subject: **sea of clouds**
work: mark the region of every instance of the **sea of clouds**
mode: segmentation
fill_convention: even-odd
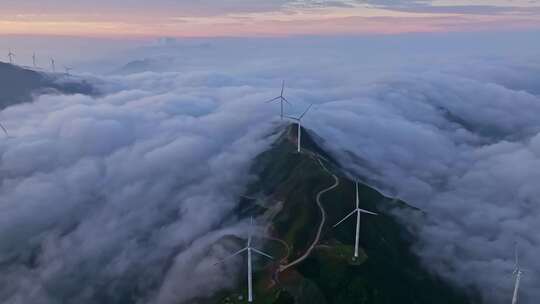
[[[523,82],[518,89],[488,80],[438,72],[403,75],[377,83],[359,97],[347,98],[324,104],[320,109],[321,113],[312,125],[326,141],[325,146],[337,156],[343,166],[379,186],[386,193],[403,199],[427,213],[428,221],[414,214],[399,214],[404,222],[412,225],[419,239],[415,249],[430,269],[464,287],[479,288],[487,303],[507,303],[513,287],[512,277],[514,250],[517,241],[522,266],[531,269],[522,283],[522,303],[532,303],[540,297],[540,264],[536,258],[540,252],[540,238],[537,232],[540,227],[540,189],[537,182],[540,177],[540,123],[537,118],[540,111],[540,96],[535,94],[539,87],[540,65],[530,71],[528,80],[536,78],[536,83],[528,91]],[[512,72],[527,72],[518,66]]]
[[[236,248],[230,244],[226,247],[218,240],[227,235],[245,236],[246,226],[237,222],[234,209],[247,184],[252,178],[249,174],[250,160],[269,146],[275,137],[270,134],[278,126],[268,111],[258,111],[259,101],[268,96],[247,85],[215,85],[206,81],[215,75],[195,75],[147,73],[139,75],[109,79],[108,96],[96,99],[85,96],[40,96],[34,102],[8,108],[2,111],[2,121],[13,137],[0,140],[0,298],[2,303],[176,303],[201,295],[211,295],[216,289],[233,285],[234,265],[215,267],[214,263]]]
[[[305,120],[305,126],[323,138],[322,144],[348,171],[365,178],[389,195],[396,196],[425,211],[428,219],[411,214],[398,215],[419,234],[415,249],[429,269],[461,286],[478,288],[488,303],[508,303],[512,291],[513,243],[518,241],[523,267],[528,269],[522,282],[522,303],[531,303],[540,297],[540,262],[534,258],[540,254],[540,186],[540,62],[506,48],[503,53],[486,55],[481,48],[467,56],[465,47],[455,59],[427,50],[402,54],[388,50],[408,41],[399,37],[399,43],[388,39],[367,51],[359,41],[309,39],[302,41],[272,39],[209,41],[147,46],[115,58],[117,65],[98,62],[103,73],[80,76],[100,80],[96,84],[105,95],[98,98],[83,96],[38,96],[34,102],[7,108],[0,113],[0,119],[14,137],[0,139],[0,298],[3,303],[183,303],[233,285],[239,261],[215,267],[214,262],[239,248],[224,236],[244,237],[247,226],[233,212],[247,184],[255,178],[247,173],[254,157],[272,144],[274,130],[285,126],[277,117],[279,106],[262,102],[277,95],[282,78],[287,81],[286,97],[295,105],[286,111],[298,114],[310,103],[316,104]],[[133,59],[137,64],[121,67]]]

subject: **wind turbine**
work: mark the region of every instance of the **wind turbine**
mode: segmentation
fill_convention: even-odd
[[[16,56],[15,55],[12,51],[13,50],[9,49],[8,55],[10,63],[10,64],[14,64],[14,59],[12,59]]]
[[[248,270],[247,274],[248,284],[248,301],[249,303],[253,302],[252,283],[252,252],[253,252],[273,260],[273,257],[263,252],[251,247],[252,236],[251,233],[251,228],[250,231],[247,242],[247,246],[226,258],[217,263],[215,265],[222,263],[227,260],[244,252],[247,252],[247,264]],[[251,226],[253,226],[253,218],[251,218]]]
[[[64,66],[65,72],[66,75],[69,76],[70,76],[70,71],[74,69],[72,67],[68,67]]]
[[[277,101],[279,100],[281,109],[280,114],[281,119],[283,119],[284,115],[284,111],[283,106],[284,102],[285,102],[290,105],[292,104],[283,96],[284,93],[285,81],[282,81],[282,87],[280,95],[270,100],[266,101],[267,103]]]
[[[54,58],[50,58],[51,62],[51,66],[53,74],[55,72],[56,72],[55,62]]]
[[[297,150],[300,154],[301,150],[301,120],[310,109],[311,108],[313,104],[310,104],[306,110],[298,117],[286,116],[288,118],[297,122],[298,126],[297,143]]]
[[[356,209],[349,214],[339,222],[338,223],[334,225],[334,228],[341,224],[342,223],[351,216],[355,214],[357,215],[356,226],[355,245],[354,258],[358,258],[359,244],[360,222],[362,212],[363,213],[374,215],[379,215],[376,213],[372,212],[359,208],[359,197],[358,182],[356,182]]]
[[[6,135],[8,138],[9,136],[9,134],[6,128],[0,123],[0,127]]]
[[[32,56],[33,66],[35,68],[37,67],[36,60],[36,53],[34,52]]]
[[[519,263],[519,258],[517,245],[516,243],[515,250],[515,263],[513,275],[515,276],[515,282],[513,296],[512,300],[512,304],[516,304],[518,303],[519,293],[519,289],[521,277],[523,273]]]

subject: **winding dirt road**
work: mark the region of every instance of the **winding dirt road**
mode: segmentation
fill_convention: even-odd
[[[319,242],[320,238],[326,219],[326,213],[320,199],[323,194],[330,191],[339,186],[340,182],[338,177],[330,171],[324,165],[321,161],[319,157],[316,156],[319,163],[323,169],[331,175],[334,179],[334,183],[329,187],[319,191],[316,197],[316,201],[321,213],[321,221],[315,238],[311,245],[302,256],[288,264],[284,265],[280,265],[278,271],[281,272],[300,263],[308,257],[317,245]]]

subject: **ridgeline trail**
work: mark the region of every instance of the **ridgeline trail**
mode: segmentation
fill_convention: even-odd
[[[300,263],[308,257],[319,242],[320,238],[326,219],[326,212],[323,206],[321,201],[321,197],[323,194],[332,190],[339,186],[340,182],[338,177],[329,170],[326,167],[322,162],[316,153],[311,152],[312,156],[316,158],[321,167],[333,177],[334,183],[330,186],[318,192],[316,197],[316,201],[321,213],[321,219],[316,236],[313,241],[304,254],[295,260],[285,265],[280,265],[277,272],[282,272]]]

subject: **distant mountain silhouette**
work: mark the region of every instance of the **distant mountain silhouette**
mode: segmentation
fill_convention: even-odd
[[[156,63],[156,61],[149,59],[144,59],[142,60],[138,60],[132,61],[126,64],[120,68],[112,72],[112,74],[118,74],[123,75],[139,73],[148,71],[152,69],[152,68]]]
[[[86,81],[79,78],[75,78],[71,79],[62,74],[48,74],[26,69],[10,64],[0,62],[0,83],[2,88],[0,91],[0,110],[10,106],[24,102],[31,102],[33,96],[46,93],[49,94],[71,94],[98,95],[99,93],[91,84]]]
[[[151,71],[170,71],[171,67],[175,66],[173,58],[146,58],[141,60],[134,60],[111,72],[111,74],[116,75],[125,75],[141,73]]]

